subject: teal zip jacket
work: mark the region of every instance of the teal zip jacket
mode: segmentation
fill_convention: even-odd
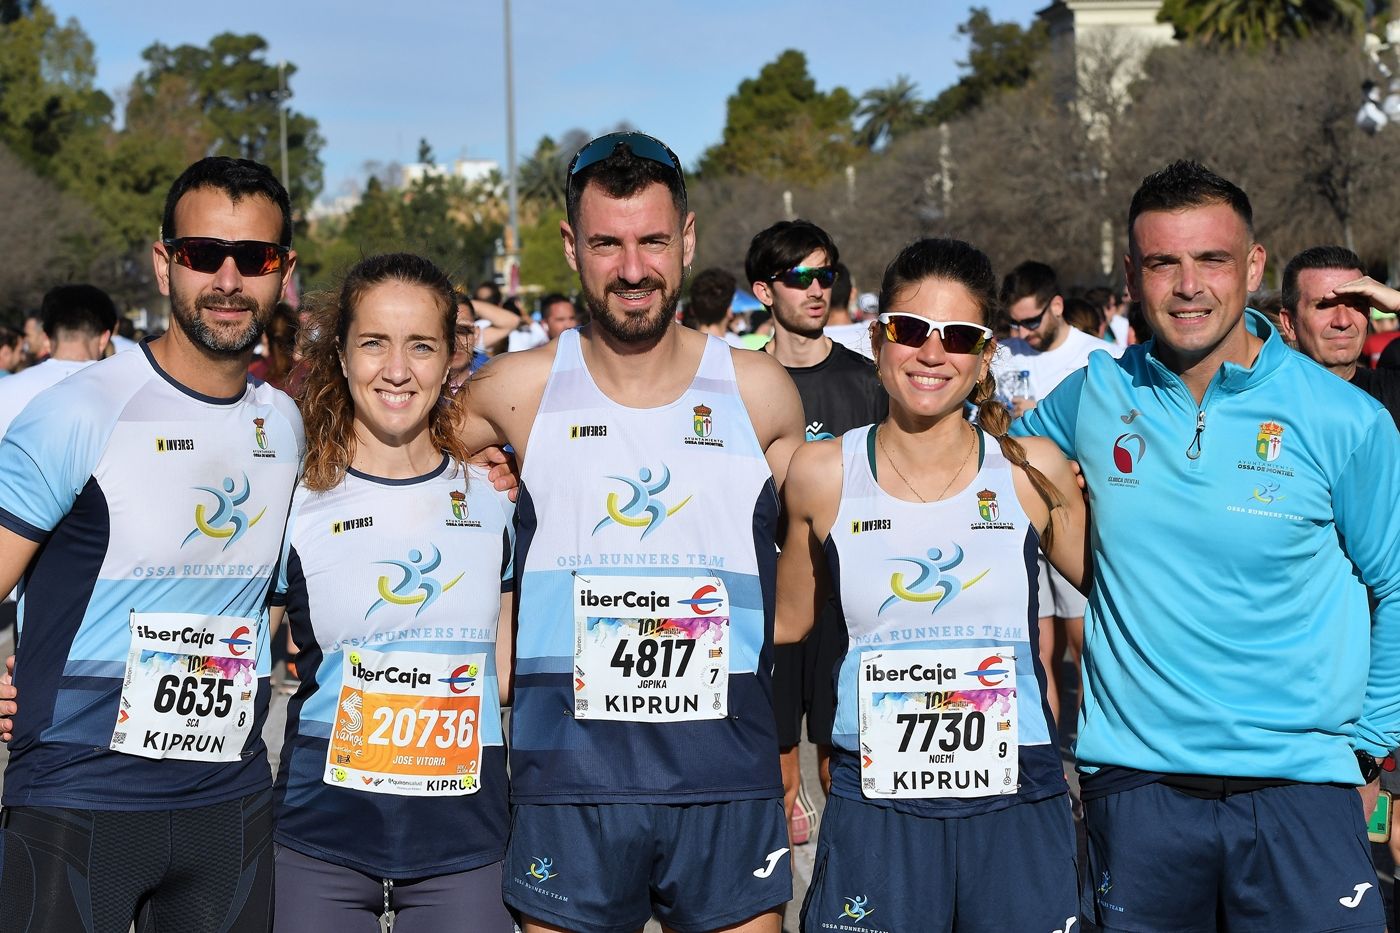
[[[1115,765],[1149,772],[1285,778],[1306,782],[1360,782],[1353,747],[1381,757],[1400,744],[1400,437],[1387,412],[1372,398],[1286,346],[1264,316],[1247,309],[1247,327],[1265,341],[1252,368],[1226,363],[1212,380],[1199,407],[1184,382],[1153,355],[1153,342],[1129,349],[1119,361],[1097,352],[1016,425],[1015,433],[1047,436],[1081,466],[1090,495],[1095,576],[1086,617],[1084,685],[1076,755],[1084,772]]]

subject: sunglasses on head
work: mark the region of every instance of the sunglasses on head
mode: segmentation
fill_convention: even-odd
[[[1045,317],[1049,311],[1050,304],[1048,303],[1041,309],[1040,313],[1032,317],[1021,320],[1009,319],[1009,324],[1011,328],[1018,328],[1029,331],[1037,330],[1041,325]]]
[[[620,132],[605,135],[594,139],[579,150],[571,160],[567,172],[569,184],[573,185],[573,178],[588,167],[612,156],[619,145],[626,144],[635,156],[666,166],[675,172],[680,182],[682,193],[686,192],[684,177],[679,159],[667,145],[651,136],[637,132]]]
[[[251,240],[230,241],[211,237],[182,237],[163,240],[174,262],[200,273],[213,274],[218,272],[227,258],[232,257],[241,276],[254,277],[281,271],[284,267],[289,253],[288,248],[274,243]]]
[[[944,351],[957,354],[975,354],[981,351],[992,334],[990,329],[975,323],[955,321],[935,321],[921,316],[903,312],[887,312],[880,315],[878,319],[884,326],[884,335],[889,341],[911,347],[922,347],[932,332],[937,331]]]
[[[768,277],[768,281],[779,281],[789,287],[807,289],[815,279],[823,289],[832,287],[836,273],[835,268],[828,266],[796,266],[777,273]]]

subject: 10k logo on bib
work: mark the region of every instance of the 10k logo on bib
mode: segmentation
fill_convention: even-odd
[[[729,602],[723,582],[713,577],[638,577],[578,575],[574,582],[575,632],[575,718],[641,721],[657,723],[726,718],[727,714],[730,637]]]
[[[872,651],[861,655],[857,676],[863,795],[873,798],[964,798],[1016,793],[1019,780],[1017,705],[1014,652],[1008,647]]]

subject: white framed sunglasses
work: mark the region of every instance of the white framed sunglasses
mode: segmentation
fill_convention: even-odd
[[[906,312],[886,312],[879,315],[878,320],[884,327],[884,335],[888,341],[911,347],[921,347],[933,332],[937,332],[944,350],[949,353],[962,354],[979,354],[993,333],[989,328],[976,323],[959,321],[937,321],[918,315]]]

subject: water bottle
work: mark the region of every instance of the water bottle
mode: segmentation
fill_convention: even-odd
[[[1009,394],[1011,398],[1011,407],[1013,414],[1019,414],[1018,408],[1033,406],[1036,399],[1031,387],[1030,372],[1026,370],[1019,370],[1012,379]]]

